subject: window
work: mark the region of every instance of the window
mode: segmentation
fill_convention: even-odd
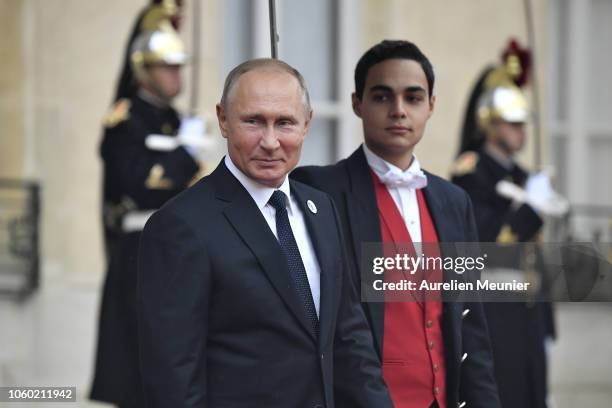
[[[314,112],[314,119],[304,145],[300,165],[311,164],[329,164],[348,154],[354,146],[355,125],[350,103],[350,95],[352,88],[352,69],[357,58],[350,54],[351,46],[354,42],[351,23],[356,12],[355,2],[348,0],[277,0],[277,27],[279,34],[279,58],[297,68],[304,76],[309,89]],[[223,0],[223,76],[227,74],[232,67],[249,58],[270,56],[268,0]]]
[[[550,71],[551,157],[556,168],[560,191],[570,199],[574,216],[572,228],[577,239],[591,240],[598,236],[607,243],[612,239],[612,190],[609,178],[612,173],[612,104],[612,78],[609,74],[609,68],[612,64],[610,49],[612,42],[612,27],[609,23],[612,18],[612,3],[608,0],[588,0],[582,1],[556,0],[551,3],[551,39],[552,50]]]

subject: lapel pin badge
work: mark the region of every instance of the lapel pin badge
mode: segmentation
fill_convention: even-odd
[[[316,214],[318,211],[316,206],[312,200],[307,200],[307,205],[310,211],[314,214]]]

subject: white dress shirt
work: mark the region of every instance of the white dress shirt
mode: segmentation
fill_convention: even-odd
[[[300,207],[291,193],[290,189],[289,178],[286,176],[281,186],[275,189],[261,184],[249,178],[241,170],[237,168],[227,154],[224,159],[225,165],[247,191],[252,198],[264,217],[275,237],[278,239],[276,227],[276,210],[268,202],[275,190],[281,190],[288,198],[287,209],[289,221],[298,247],[301,258],[305,268],[310,288],[317,314],[319,316],[320,302],[320,268],[312,242],[308,233],[303,214]]]
[[[413,243],[420,243],[422,239],[420,216],[416,191],[415,189],[404,187],[391,188],[386,186],[404,220]],[[412,171],[421,171],[420,164],[414,155],[411,165],[405,172],[396,166],[379,157],[363,143],[363,149],[369,166],[379,178],[390,171],[400,174]]]

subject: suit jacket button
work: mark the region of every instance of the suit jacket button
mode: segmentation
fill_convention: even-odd
[[[321,360],[324,360],[324,354],[321,354]]]

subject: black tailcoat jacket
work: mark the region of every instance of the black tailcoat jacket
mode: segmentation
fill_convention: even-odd
[[[149,220],[142,235],[138,268],[139,326],[142,374],[146,401],[150,407],[232,407],[392,407],[372,341],[372,337],[344,256],[339,219],[329,196],[299,182],[291,181],[291,190],[299,202],[320,268],[320,336],[316,336],[293,285],[281,247],[249,193],[222,162],[214,172],[169,202]],[[310,200],[316,205],[316,214],[305,205]]]
[[[442,324],[445,352],[447,396],[447,407],[453,408],[465,403],[465,407],[500,408],[496,385],[493,375],[493,364],[486,322],[480,302],[444,302],[443,307]],[[338,209],[347,243],[347,252],[351,261],[355,279],[360,279],[361,247],[363,242],[382,242],[381,229],[374,185],[365,155],[361,146],[349,157],[333,165],[321,167],[312,166],[295,169],[291,177],[330,194]],[[428,184],[423,191],[440,242],[474,242],[478,240],[470,199],[463,190],[432,174],[427,173]],[[384,302],[379,302],[363,303],[370,324],[379,358],[382,358],[384,326]],[[462,361],[465,352],[468,356]]]

